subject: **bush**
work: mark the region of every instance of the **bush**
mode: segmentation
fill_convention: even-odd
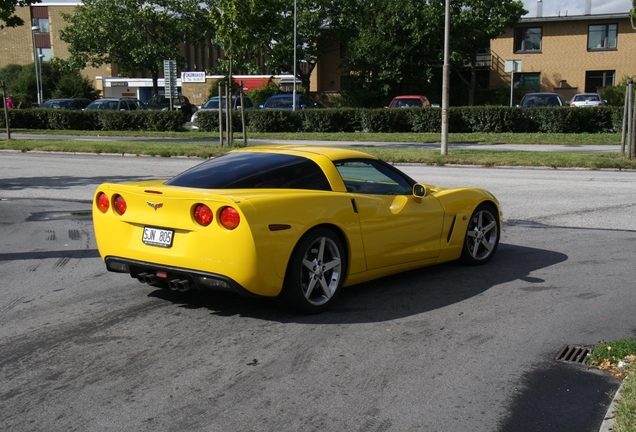
[[[334,108],[330,109],[311,109],[296,111],[256,110],[246,112],[247,130],[251,132],[311,132],[334,133],[340,132],[413,133],[439,133],[441,129],[441,108],[411,109],[366,109]],[[449,109],[448,124],[450,133],[515,133],[532,132],[555,133],[613,133],[622,131],[623,117],[623,107],[600,107],[578,108],[565,107],[551,108],[492,107],[454,107]],[[16,128],[43,129],[171,131],[181,131],[185,120],[181,111],[140,111],[130,112],[108,111],[82,111],[34,109],[10,110],[11,127]],[[218,112],[204,110],[197,113],[197,126],[204,132],[218,131]],[[233,131],[242,131],[240,111],[233,114]]]
[[[95,130],[97,127],[97,116],[90,113],[86,113],[82,111],[65,110],[55,109],[46,110],[33,110],[36,111],[47,111],[47,128],[54,130]]]
[[[306,109],[298,112],[302,123],[302,130],[305,132],[354,132],[362,130],[358,114],[358,110],[354,109],[332,109],[328,110],[318,109]]]
[[[279,87],[275,83],[271,82],[266,85],[258,88],[247,91],[246,93],[254,102],[257,107],[265,103],[268,98],[272,96],[280,93]]]
[[[250,132],[298,132],[302,130],[302,121],[298,111],[257,110],[247,112],[247,130]]]

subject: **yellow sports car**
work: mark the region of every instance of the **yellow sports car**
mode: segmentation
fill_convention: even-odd
[[[501,234],[501,216],[498,200],[487,191],[475,188],[446,189],[418,183],[391,165],[363,152],[336,148],[280,145],[244,148],[207,161],[171,179],[118,184],[105,183],[98,187],[94,197],[93,218],[98,249],[109,271],[125,273],[152,286],[184,291],[191,289],[227,290],[250,296],[283,296],[295,308],[311,313],[323,311],[333,302],[342,287],[416,268],[459,259],[470,265],[487,263],[496,251]]]

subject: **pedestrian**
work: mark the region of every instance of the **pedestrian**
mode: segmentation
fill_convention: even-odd
[[[6,104],[7,108],[12,109],[10,108],[15,108],[15,105],[13,101],[11,96],[7,96],[6,99]]]

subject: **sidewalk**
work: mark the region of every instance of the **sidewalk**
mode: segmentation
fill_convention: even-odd
[[[456,149],[515,151],[569,152],[620,152],[620,145],[556,145],[534,144],[490,144],[468,143],[448,143],[449,150]],[[297,144],[315,146],[393,147],[416,148],[431,150],[441,149],[441,143],[378,142],[352,141],[330,141],[294,140],[248,139],[248,145]],[[76,141],[142,141],[183,142],[218,142],[218,138],[212,138],[207,139],[201,138],[142,137],[106,136],[90,136],[58,135],[11,133],[12,139],[33,139],[41,140],[50,139]],[[6,139],[6,133],[0,133],[0,139]]]

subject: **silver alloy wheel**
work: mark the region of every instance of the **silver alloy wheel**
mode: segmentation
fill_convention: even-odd
[[[489,208],[484,207],[476,211],[473,215],[469,223],[466,238],[466,243],[467,251],[471,258],[476,261],[482,261],[488,259],[495,250],[499,239],[499,229],[497,219]]]
[[[342,263],[340,250],[334,241],[327,237],[317,237],[306,251],[302,260],[302,267],[300,273],[302,291],[305,298],[309,303],[315,306],[320,306],[328,302],[335,293],[340,284],[340,279],[342,275]]]

